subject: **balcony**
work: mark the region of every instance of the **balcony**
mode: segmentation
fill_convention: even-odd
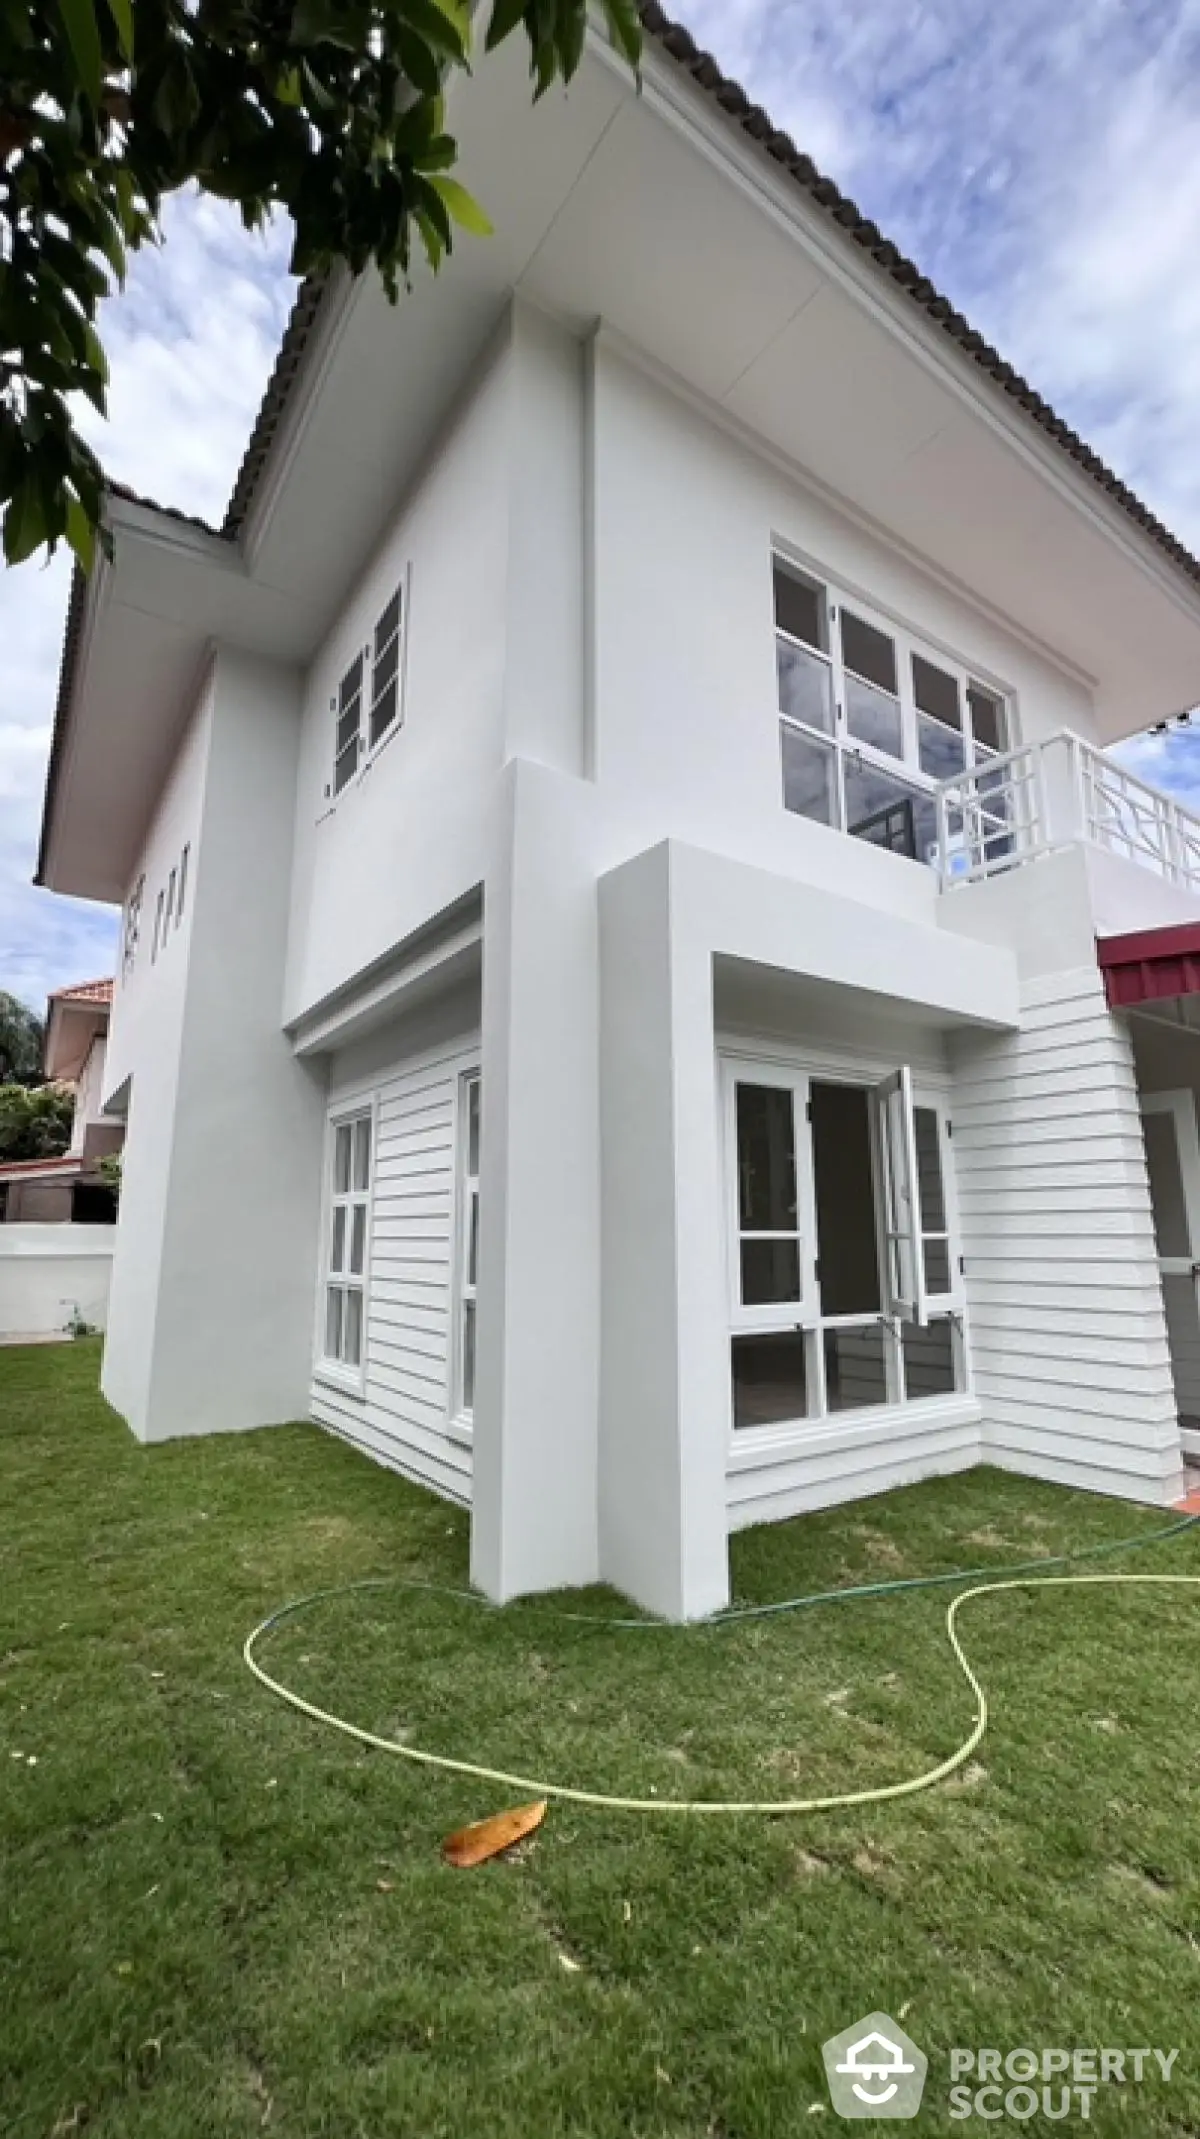
[[[943,891],[990,879],[1081,842],[1154,872],[1163,883],[1200,900],[1200,817],[1175,799],[1147,784],[1070,731],[1061,731],[1042,741],[1010,751],[940,783],[934,791],[936,839],[933,861]]]

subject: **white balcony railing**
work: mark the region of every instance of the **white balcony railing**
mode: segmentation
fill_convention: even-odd
[[[942,783],[937,790],[937,870],[943,886],[979,881],[1082,840],[1144,865],[1165,880],[1200,894],[1200,816],[1140,779],[1070,731],[1062,731],[1040,742],[1017,749]]]

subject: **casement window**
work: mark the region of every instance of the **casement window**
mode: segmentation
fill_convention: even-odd
[[[323,1363],[360,1378],[365,1358],[370,1206],[373,1165],[373,1113],[369,1110],[337,1118],[331,1125],[322,1322],[320,1344]]]
[[[460,1080],[456,1246],[456,1322],[454,1351],[452,1411],[466,1422],[473,1417],[476,1361],[481,1099],[481,1078],[473,1071]]]
[[[931,861],[937,844],[933,786],[1010,748],[1007,709],[1002,697],[962,668],[923,648],[852,600],[776,558],[773,567],[777,666],[784,800],[786,809],[918,860]]]
[[[334,769],[332,787],[334,797],[341,794],[365,762],[402,720],[404,630],[407,605],[407,579],[402,581],[378,617],[371,640],[349,663],[330,708],[334,725]]]
[[[967,1386],[961,1274],[952,1234],[948,1127],[940,1104],[916,1099],[907,1067],[871,1085],[773,1065],[726,1063],[724,1073],[729,1210],[733,1420],[739,1430],[957,1394]]]

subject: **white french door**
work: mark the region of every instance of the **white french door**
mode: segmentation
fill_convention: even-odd
[[[1186,1089],[1142,1095],[1141,1111],[1155,1235],[1172,1367],[1184,1445],[1190,1452],[1200,1452],[1200,1138],[1194,1093]]]

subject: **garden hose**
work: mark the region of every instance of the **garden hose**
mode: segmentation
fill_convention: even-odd
[[[428,1767],[529,1794],[606,1811],[658,1815],[796,1815],[876,1804],[918,1794],[949,1778],[971,1758],[985,1736],[989,1718],[987,1695],[964,1650],[957,1629],[957,1618],[964,1605],[981,1597],[1020,1590],[1095,1586],[1200,1587],[1200,1575],[1136,1574],[1033,1575],[1029,1568],[1068,1564],[1084,1558],[1147,1546],[1194,1528],[1200,1517],[1187,1517],[1160,1530],[998,1572],[998,1577],[960,1590],[947,1606],[944,1631],[975,1700],[975,1722],[958,1747],[941,1763],[896,1783],[808,1799],[733,1801],[625,1797],[518,1774],[432,1752],[379,1735],[321,1708],[270,1675],[256,1659],[256,1644],[283,1621],[328,1598],[369,1589],[401,1586],[494,1608],[474,1592],[387,1576],[316,1592],[285,1605],[260,1623],[248,1636],[243,1647],[244,1662],[260,1683],[293,1709],[367,1747]],[[976,1569],[813,1593],[769,1606],[736,1608],[701,1624],[710,1627],[821,1604],[877,1597],[966,1580],[990,1570]],[[669,1624],[652,1620],[614,1620],[553,1610],[549,1616],[626,1631]]]

